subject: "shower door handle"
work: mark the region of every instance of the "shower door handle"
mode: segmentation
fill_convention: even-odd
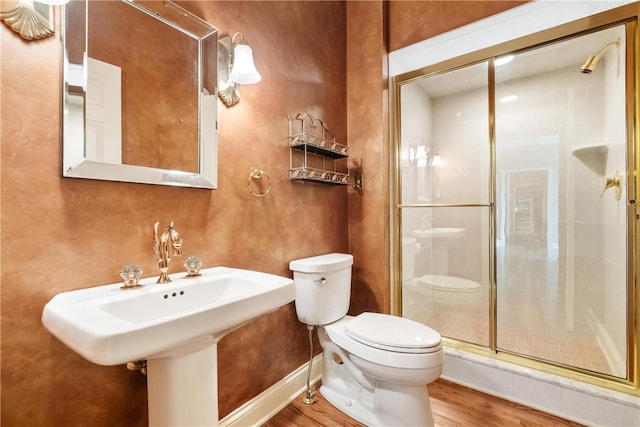
[[[600,197],[602,197],[607,189],[613,187],[615,188],[615,194],[616,200],[620,201],[621,195],[621,176],[619,171],[616,171],[615,177],[607,178],[605,180],[605,185],[601,193]]]

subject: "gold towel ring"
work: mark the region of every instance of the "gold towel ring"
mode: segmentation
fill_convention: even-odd
[[[252,167],[251,170],[248,181],[248,187],[247,185],[248,190],[253,196],[258,197],[265,197],[269,193],[271,186],[270,178],[268,174],[262,170]],[[262,180],[263,177],[266,177],[267,181],[266,188],[262,188],[262,192],[254,192],[252,188],[252,180]]]

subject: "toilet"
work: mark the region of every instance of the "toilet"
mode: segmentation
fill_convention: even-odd
[[[446,275],[427,274],[403,283],[403,312],[408,317],[417,321],[424,322],[433,314],[443,314],[454,315],[458,318],[475,319],[482,315],[483,303],[483,297],[481,285],[477,282],[464,278]]]
[[[426,323],[431,315],[440,313],[447,314],[455,313],[455,317],[475,319],[482,315],[482,311],[484,298],[481,285],[477,282],[468,279],[442,274],[427,274],[415,278],[415,271],[416,257],[418,250],[416,238],[402,238],[402,293],[403,315],[407,318]]]
[[[417,279],[417,286],[427,289],[432,291],[434,307],[443,312],[456,312],[467,315],[471,318],[478,318],[480,308],[482,300],[481,292],[481,285],[477,282],[463,278],[445,275],[425,275]]]
[[[426,386],[440,377],[444,359],[441,337],[436,331],[420,323],[405,318],[383,314],[366,312],[354,317],[346,315],[350,304],[352,255],[333,253],[291,261],[289,266],[293,273],[296,292],[295,306],[298,318],[304,324],[318,327],[318,337],[323,350],[322,385],[319,391],[329,403],[356,420],[370,426],[433,426],[433,420]]]

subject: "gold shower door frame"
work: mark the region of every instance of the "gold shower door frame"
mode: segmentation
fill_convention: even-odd
[[[402,215],[404,210],[415,208],[444,207],[434,204],[402,204],[401,97],[402,87],[422,77],[438,74],[488,60],[488,78],[490,165],[489,204],[449,205],[445,207],[488,207],[490,214],[490,230],[489,267],[490,277],[489,346],[485,347],[444,337],[446,345],[497,359],[559,375],[596,385],[631,394],[640,395],[640,285],[638,276],[637,255],[640,251],[640,239],[638,235],[638,225],[640,218],[636,204],[637,199],[636,188],[640,188],[640,146],[640,104],[638,66],[640,62],[638,26],[640,7],[638,2],[495,46],[458,57],[434,65],[393,77],[390,82],[391,126],[391,169],[392,173],[391,200],[391,275],[392,279],[391,314],[402,315]],[[627,328],[626,377],[621,378],[551,362],[499,349],[497,343],[496,216],[496,162],[495,99],[496,83],[494,59],[505,54],[522,52],[555,41],[559,41],[594,32],[621,24],[625,24],[626,49],[624,53],[625,64],[626,128],[627,157],[626,193],[621,196],[627,199]]]

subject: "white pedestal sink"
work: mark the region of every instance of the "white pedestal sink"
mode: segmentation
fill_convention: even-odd
[[[437,227],[433,228],[413,230],[413,235],[420,241],[422,245],[430,245],[433,251],[432,256],[432,272],[440,274],[449,274],[449,264],[448,262],[450,245],[457,239],[464,237],[466,230],[465,228],[449,227]]]
[[[147,359],[149,422],[151,426],[210,426],[218,424],[217,390],[217,342],[225,335],[261,315],[277,309],[295,299],[294,282],[289,278],[246,270],[216,267],[202,270],[200,277],[186,278],[184,273],[171,275],[172,283],[156,284],[156,278],[143,279],[141,288],[122,291],[120,283],[66,292],[56,295],[43,309],[42,322],[48,330],[70,348],[88,360],[101,365],[115,365]]]
[[[464,236],[466,229],[462,228],[450,227],[436,227],[438,228],[418,229],[413,232],[415,238],[425,239],[429,238],[434,239],[434,238],[441,239],[451,239],[460,238]]]

